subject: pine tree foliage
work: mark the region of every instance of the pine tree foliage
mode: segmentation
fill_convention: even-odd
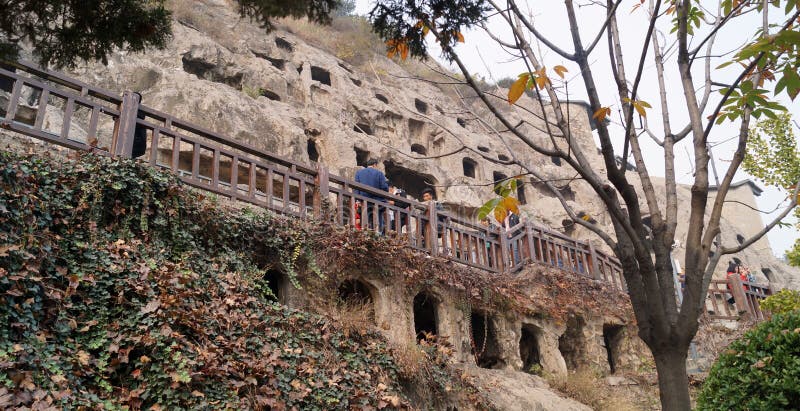
[[[0,0],[0,60],[16,60],[23,47],[30,47],[42,66],[73,67],[80,61],[99,60],[106,64],[108,55],[118,48],[138,53],[148,48],[163,49],[171,37],[171,14],[164,0]],[[322,24],[330,24],[332,12],[342,7],[354,9],[354,2],[346,0],[237,0],[240,14],[258,23],[268,32],[274,28],[271,20],[284,17],[303,18]]]
[[[54,65],[58,67],[71,67],[81,60],[99,60],[105,63],[107,57],[114,49],[121,48],[136,52],[150,47],[163,48],[171,36],[170,12],[164,7],[164,0],[86,0],[82,1],[62,0],[2,0],[0,6],[0,59],[12,60],[17,58],[23,45],[30,45],[42,65]]]

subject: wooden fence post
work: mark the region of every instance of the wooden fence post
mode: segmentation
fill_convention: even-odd
[[[112,144],[112,154],[129,159],[132,155],[134,135],[140,99],[139,95],[130,91],[125,91],[122,98],[122,102],[119,107],[120,114],[115,125]]]
[[[426,244],[432,256],[438,255],[438,218],[437,214],[436,205],[434,201],[430,201],[428,204],[428,208],[427,212],[429,221],[428,224],[428,229],[424,235],[426,236]]]
[[[598,257],[596,251],[594,247],[591,243],[587,242],[589,250],[589,256],[590,260],[588,269],[591,270],[592,277],[598,280],[602,280],[602,274],[600,271],[598,264]]]
[[[738,274],[733,274],[728,277],[728,282],[730,289],[731,293],[734,297],[736,308],[739,313],[748,313],[752,315],[752,313],[750,313],[749,306],[746,295],[744,291],[742,282]]]
[[[323,213],[323,208],[324,202],[329,198],[329,170],[320,163],[317,163],[316,168],[317,174],[315,177],[315,186],[313,194],[313,206],[314,216],[316,219],[320,219],[324,218]]]
[[[500,263],[499,267],[502,272],[510,272],[513,265],[508,262],[510,262],[509,253],[509,249],[508,232],[502,227],[499,228],[500,236],[499,234],[500,244]]]

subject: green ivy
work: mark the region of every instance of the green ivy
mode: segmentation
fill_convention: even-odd
[[[52,406],[65,409],[92,408],[121,409],[292,409],[317,410],[384,407],[404,400],[397,382],[397,369],[385,340],[373,330],[347,336],[322,317],[276,305],[264,277],[265,271],[277,261],[295,284],[297,264],[305,264],[321,275],[313,262],[312,237],[306,226],[259,210],[226,208],[216,201],[179,183],[174,176],[128,161],[92,156],[62,163],[0,152],[0,340],[0,408]]]

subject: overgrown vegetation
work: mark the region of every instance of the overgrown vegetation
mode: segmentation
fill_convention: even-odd
[[[794,311],[800,311],[800,293],[796,290],[784,289],[768,297],[760,303],[761,308],[773,314],[782,314]]]
[[[800,356],[800,310],[777,315],[746,334],[743,338],[732,343],[726,352],[722,354],[712,369],[698,398],[698,410],[724,410],[737,409],[760,410],[792,409],[800,403],[800,365],[797,360]]]
[[[2,153],[0,157],[0,311],[0,408],[49,405],[69,409],[88,407],[145,409],[180,408],[320,409],[397,406],[404,401],[397,383],[397,367],[383,339],[372,330],[346,335],[324,318],[269,303],[271,294],[263,280],[264,268],[274,261],[287,269],[302,266],[310,231],[261,211],[229,210],[184,187],[171,176],[133,163],[92,156],[59,164]]]
[[[364,68],[363,72],[369,72],[367,63],[375,57],[384,54],[385,45],[371,30],[371,24],[363,16],[338,16],[333,18],[330,26],[325,26],[302,19],[283,19],[278,22],[279,27],[296,35],[310,44],[323,50],[355,66]]]
[[[551,386],[567,396],[591,407],[596,410],[606,411],[632,411],[637,409],[641,409],[642,404],[637,404],[628,399],[611,389],[601,377],[599,373],[591,369],[583,368],[569,373],[564,377],[558,377],[551,375],[545,375],[548,382]],[[643,402],[648,399],[654,399],[656,396],[650,395],[642,398],[637,398],[638,402]],[[654,404],[645,404],[650,408]]]
[[[387,347],[367,309],[355,310],[337,306],[336,284],[358,272],[406,284],[412,291],[435,285],[462,292],[465,317],[474,305],[504,312],[543,315],[558,321],[573,313],[601,312],[631,321],[627,297],[608,286],[553,269],[535,267],[518,276],[487,275],[437,259],[426,259],[404,247],[402,242],[321,222],[308,224],[248,208],[232,208],[185,186],[171,175],[132,162],[88,155],[74,160],[47,160],[2,153],[0,157],[0,376],[0,407],[30,407],[48,405],[70,409],[80,407],[181,408],[320,409],[393,406],[411,403],[446,405],[458,400],[489,407],[483,395],[449,363],[452,349],[446,340],[430,337],[418,347]],[[295,284],[303,287],[315,314],[277,306],[264,275],[277,267]]]

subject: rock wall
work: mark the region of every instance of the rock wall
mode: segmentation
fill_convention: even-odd
[[[367,158],[376,158],[389,178],[415,198],[427,186],[435,188],[438,198],[454,213],[471,217],[477,208],[492,195],[491,186],[495,180],[520,174],[521,170],[503,163],[513,158],[523,158],[545,177],[555,181],[574,209],[591,215],[611,232],[610,222],[601,203],[589,188],[555,160],[533,152],[518,141],[504,137],[501,127],[475,99],[455,100],[447,86],[416,79],[407,62],[400,65],[378,54],[358,68],[282,29],[266,35],[262,29],[240,18],[228,1],[206,0],[175,3],[183,6],[173,27],[174,38],[167,49],[140,54],[117,53],[110,58],[108,66],[88,64],[72,72],[88,82],[114,90],[130,89],[142,92],[143,103],[265,150],[300,161],[324,163],[335,174],[351,177]],[[537,223],[578,238],[591,240],[599,249],[607,247],[585,229],[562,223],[567,217],[555,196],[543,185],[526,176],[519,192],[525,216]],[[774,258],[765,239],[735,257],[757,269],[760,279],[774,282],[776,286],[800,287],[800,272]],[[726,245],[761,228],[750,209],[726,204],[723,235]],[[524,95],[517,108],[503,107],[511,119],[536,140],[546,139],[539,105]],[[589,114],[585,104],[571,103],[569,108],[572,137],[578,140],[595,164],[603,166],[592,137]],[[731,194],[744,204],[754,204],[746,183]],[[680,186],[680,197],[688,199],[689,187]],[[681,243],[676,245],[676,257],[682,257]],[[689,212],[681,206],[679,220]],[[720,263],[719,276],[728,264]]]
[[[338,280],[338,297],[350,306],[363,304],[369,312],[371,320],[394,344],[403,345],[414,344],[427,333],[447,340],[453,346],[453,359],[457,362],[488,369],[526,372],[531,374],[565,376],[569,372],[588,367],[604,374],[612,374],[622,370],[633,370],[648,361],[644,353],[646,349],[638,338],[632,316],[619,317],[595,311],[569,315],[566,319],[550,317],[545,311],[524,315],[490,302],[479,305],[467,302],[461,288],[430,285],[409,287],[405,282],[397,282],[395,277],[388,279],[379,273],[360,272]],[[304,290],[291,287],[283,274],[275,272],[274,283],[281,301],[294,307],[314,309],[315,297]],[[524,292],[534,294],[542,291],[534,287]],[[538,275],[529,269],[520,276]]]

